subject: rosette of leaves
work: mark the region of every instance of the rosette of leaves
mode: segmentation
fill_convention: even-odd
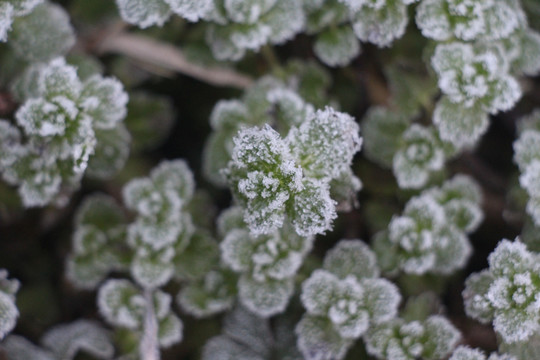
[[[262,317],[268,317],[284,311],[294,290],[294,280],[296,273],[302,264],[305,256],[311,249],[314,238],[298,236],[290,224],[286,224],[281,228],[272,233],[256,236],[252,236],[243,220],[242,210],[236,207],[226,211],[223,216],[228,217],[227,221],[238,226],[229,226],[220,245],[222,261],[231,269],[241,275],[238,282],[239,299],[245,307],[254,313]]]
[[[67,263],[67,277],[78,287],[86,289],[95,289],[99,283],[107,277],[108,273],[115,270],[121,271],[128,270],[132,254],[126,243],[126,236],[127,220],[122,208],[113,199],[105,194],[87,196],[76,212],[74,224],[75,230],[72,239],[73,244],[71,253]]]
[[[463,176],[457,176],[445,183],[439,188],[428,189],[418,196],[409,200],[401,216],[393,216],[387,231],[379,232],[374,238],[374,249],[379,259],[379,263],[385,272],[392,273],[402,271],[406,273],[419,275],[427,273],[449,274],[465,265],[472,251],[467,234],[476,230],[483,218],[483,214],[480,207],[481,195],[479,187],[470,178]]]
[[[412,124],[403,132],[401,137],[398,142],[398,146],[392,158],[392,168],[399,187],[405,189],[409,188],[418,189],[426,185],[430,178],[431,174],[442,169],[444,165],[447,155],[444,145],[437,135],[435,129],[417,124]],[[388,129],[377,129],[374,131],[389,130],[385,135],[390,137],[391,140],[395,140],[395,134],[401,132],[399,127]],[[399,118],[389,119],[393,124],[400,122]],[[392,151],[392,147],[387,151]]]
[[[119,155],[113,151],[101,151],[102,146],[129,148],[129,137],[114,135],[123,128],[122,121],[126,112],[126,105],[128,98],[121,84],[114,79],[95,75],[82,82],[77,75],[76,68],[66,64],[64,58],[57,58],[49,63],[32,66],[23,76],[19,90],[19,95],[24,102],[15,115],[17,127],[7,121],[1,120],[0,147],[5,155],[0,165],[3,179],[10,184],[17,186],[24,206],[29,207],[44,206],[54,201],[62,203],[60,196],[62,191],[68,191],[78,187],[81,178],[87,171],[99,176],[104,169],[93,169],[92,164],[92,157],[102,155]],[[112,167],[114,171],[121,169],[128,153],[124,152],[126,156],[109,158],[108,166]],[[107,162],[95,159],[95,165]]]
[[[149,177],[135,179],[126,184],[123,190],[123,195],[125,206],[136,214],[134,221],[128,225],[127,236],[127,242],[134,253],[130,269],[135,280],[144,287],[153,288],[161,286],[169,281],[175,270],[175,260],[188,246],[195,231],[190,214],[186,210],[186,206],[192,199],[195,187],[193,175],[185,162],[181,160],[163,161],[153,169]]]
[[[457,344],[460,338],[460,333],[447,319],[439,315],[433,315],[422,321],[417,321],[407,322],[402,319],[398,318],[393,319],[387,322],[370,327],[364,338],[366,345],[367,352],[379,359],[392,360],[413,360],[417,359],[434,360],[445,358],[454,348]]]
[[[381,47],[385,47],[390,46],[392,42],[403,36],[408,22],[407,5],[417,0],[379,0],[375,1],[367,0],[338,0],[344,3],[349,7],[351,20],[354,32],[359,39],[365,42],[369,42]]]
[[[100,313],[108,323],[116,327],[127,329],[142,341],[145,336],[154,332],[160,348],[166,348],[182,341],[183,323],[172,311],[171,307],[172,297],[168,294],[158,290],[150,292],[144,291],[128,280],[120,279],[109,279],[98,290],[97,302]],[[156,324],[148,324],[148,318],[155,320]],[[135,353],[138,349],[133,349]]]
[[[514,356],[507,354],[503,354],[491,353],[488,358],[481,350],[475,349],[470,348],[466,346],[458,346],[454,351],[449,359],[450,360],[518,360]]]
[[[7,42],[8,32],[11,30],[13,22],[15,18],[20,17],[26,15],[31,12],[34,7],[43,2],[43,0],[2,0],[0,3],[0,42]]]
[[[285,319],[277,318],[275,322],[271,328],[269,321],[254,314],[238,306],[224,317],[222,334],[209,339],[205,345],[202,352],[202,360],[222,360],[227,359],[234,360],[270,360],[275,358],[291,360],[302,360],[302,357],[295,347],[294,339],[289,330],[289,325]]]
[[[503,48],[498,45],[476,45],[454,42],[446,44],[441,44],[436,47],[431,63],[439,78],[438,83],[444,95],[437,105],[433,115],[433,122],[438,127],[441,139],[450,142],[459,148],[472,146],[487,129],[488,123],[488,113],[493,114],[511,109],[523,94],[516,79],[509,74],[509,62]]]
[[[537,226],[540,226],[540,132],[532,123],[522,131],[519,137],[514,143],[514,161],[518,164],[521,174],[519,179],[522,187],[526,190],[529,197],[526,207],[526,211],[530,215]]]
[[[15,303],[15,295],[19,288],[20,284],[16,279],[8,280],[8,271],[4,269],[0,269],[0,340],[4,338],[15,326],[19,313],[18,309]]]
[[[328,86],[327,74],[318,68],[297,62],[288,69],[283,81],[270,76],[263,77],[247,90],[240,99],[219,101],[215,106],[210,117],[210,124],[213,130],[206,142],[203,157],[204,174],[214,185],[224,187],[228,184],[222,170],[227,167],[227,165],[231,159],[234,146],[233,139],[240,129],[247,126],[260,126],[268,124],[278,131],[282,136],[286,136],[291,127],[298,126],[308,118],[314,111],[313,106],[302,98],[299,93],[315,99],[326,102],[324,92]]]
[[[489,268],[471,275],[466,281],[463,296],[467,315],[483,323],[493,322],[494,329],[506,343],[518,343],[525,342],[540,330],[540,294],[540,282],[538,264],[538,254],[530,251],[517,239],[513,242],[503,239],[488,257]]]
[[[5,352],[10,360],[24,360],[28,359],[39,360],[71,360],[77,358],[78,354],[83,353],[90,356],[95,359],[111,359],[114,354],[114,347],[111,341],[111,334],[97,323],[87,320],[78,320],[72,323],[59,325],[47,331],[41,339],[42,347],[37,346],[20,336],[12,335],[5,339],[2,345]]]
[[[210,47],[215,58],[219,60],[229,60],[236,61],[242,58],[248,50],[258,51],[265,44],[280,44],[291,39],[305,27],[305,16],[301,0],[258,0],[254,1],[232,0],[217,0],[216,5],[216,11],[214,15],[214,22],[209,25],[206,35],[206,40]]]
[[[480,40],[495,40],[507,37],[518,28],[525,19],[525,15],[519,3],[515,1],[499,1],[495,0],[475,1],[451,0],[427,0],[421,2],[417,8],[416,17],[416,22],[424,36],[439,41],[446,41],[455,38],[466,41]]]
[[[350,116],[327,107],[309,115],[298,127],[292,127],[285,138],[269,126],[242,129],[234,139],[234,147],[231,160],[226,170],[228,181],[235,198],[244,209],[244,219],[253,235],[269,234],[281,227],[287,218],[299,235],[308,237],[329,230],[336,215],[335,201],[330,197],[330,181],[341,176],[343,172],[348,171],[355,153],[360,150],[361,142],[358,126]]]
[[[302,285],[301,299],[307,311],[298,324],[295,330],[298,336],[297,346],[307,360],[314,359],[321,360],[342,359],[351,345],[371,327],[388,321],[396,316],[401,297],[396,286],[387,280],[380,278],[375,255],[368,246],[359,240],[342,240],[325,257],[322,269],[316,270]]]

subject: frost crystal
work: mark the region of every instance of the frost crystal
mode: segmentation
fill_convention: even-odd
[[[108,129],[115,126],[124,117],[127,96],[117,81],[96,76],[82,82],[78,77],[76,68],[66,64],[64,59],[58,57],[47,64],[35,65],[29,68],[19,83],[18,92],[25,97],[20,100],[24,103],[15,114],[15,118],[25,136],[17,138],[14,128],[2,122],[3,127],[9,128],[4,140],[0,140],[2,150],[9,154],[2,167],[2,176],[8,183],[19,186],[19,191],[25,207],[42,206],[52,203],[61,190],[69,191],[75,189],[88,166],[89,161],[96,151],[98,140],[96,134],[109,123]],[[121,153],[126,154],[129,137],[118,134],[115,140],[116,146],[123,149]],[[100,89],[104,91],[96,96],[91,89]],[[116,133],[109,133],[106,138],[110,142]],[[118,160],[114,170],[118,170],[122,165]],[[11,149],[4,148],[11,143]],[[105,174],[111,175],[112,169]],[[115,91],[107,91],[113,87]],[[96,156],[102,154],[101,149]]]
[[[0,340],[4,338],[15,326],[19,312],[15,302],[15,295],[19,287],[19,282],[16,280],[9,280],[7,271],[4,269],[0,269]]]
[[[167,3],[163,0],[116,0],[121,16],[126,22],[137,25],[142,28],[146,28],[155,25],[162,26],[167,21],[171,14],[171,9]]]
[[[47,332],[42,339],[42,344],[47,348],[59,359],[74,359],[78,352],[82,352],[90,354],[96,358],[103,359],[110,359],[114,354],[114,347],[111,342],[110,335],[107,331],[94,322],[84,320],[80,320],[69,324],[57,326]]]
[[[513,242],[502,240],[488,259],[490,268],[478,274],[474,274],[468,279],[463,294],[466,310],[468,315],[483,322],[493,321],[493,326],[506,343],[524,342],[540,329],[539,301],[540,291],[538,285],[538,254],[528,251],[525,245],[517,240]]]
[[[371,325],[387,321],[396,316],[401,297],[395,285],[384,279],[377,278],[378,272],[374,259],[374,255],[368,247],[359,240],[341,241],[326,257],[324,262],[325,270],[317,270],[303,283],[301,298],[307,312],[295,329],[298,336],[298,346],[306,359],[339,359],[343,358],[352,341],[363,335]],[[355,254],[367,260],[367,264],[354,264]],[[348,273],[349,268],[353,273]]]
[[[319,34],[314,45],[314,51],[318,58],[326,64],[332,67],[343,66],[348,64],[360,54],[360,46],[358,40],[350,27],[342,27],[337,29],[329,29]]]
[[[24,16],[31,12],[33,8],[43,2],[43,0],[5,0],[0,3],[0,42],[7,42],[8,32],[11,30],[13,21],[18,17]]]
[[[427,183],[431,172],[442,169],[445,159],[445,155],[433,130],[414,123],[404,132],[400,146],[395,154],[393,158],[393,169],[399,185],[402,188],[421,188]]]
[[[225,237],[221,244],[222,261],[231,269],[241,274],[239,282],[239,296],[244,306],[260,316],[267,317],[283,311],[288,302],[293,290],[292,279],[301,265],[304,258],[311,248],[314,239],[298,236],[289,224],[269,235],[251,236],[246,224],[242,222],[228,224]],[[242,211],[238,208],[232,208],[223,214],[218,221],[223,224],[228,220],[231,221],[234,214],[238,217]]]
[[[388,231],[379,234],[374,241],[374,248],[380,263],[385,271],[390,273],[399,270],[414,274],[422,274],[430,272],[448,274],[464,266],[471,253],[471,246],[466,235],[476,229],[482,220],[483,216],[480,206],[481,196],[479,188],[472,179],[459,175],[445,183],[439,188],[428,189],[408,202],[402,216],[394,216],[389,224]]]
[[[521,96],[521,89],[515,78],[509,75],[509,65],[501,47],[495,46],[483,48],[468,44],[454,42],[447,44],[438,45],[432,58],[431,63],[439,77],[439,86],[451,103],[458,103],[462,106],[469,108],[476,106],[483,110],[492,114],[512,108]]]
[[[428,318],[424,321],[415,321],[407,323],[403,320],[398,318],[382,324],[371,327],[368,331],[365,337],[366,347],[368,353],[380,359],[395,360],[412,360],[420,358],[428,360],[435,360],[443,358],[450,353],[457,344],[460,337],[460,333],[448,320],[441,316],[435,315]]]
[[[540,224],[540,206],[539,202],[540,198],[540,132],[534,128],[534,123],[530,121],[531,125],[524,124],[530,128],[525,129],[514,143],[514,160],[519,166],[521,173],[519,180],[521,185],[527,192],[530,198],[527,204],[526,210],[531,216],[535,224]]]
[[[416,22],[424,36],[440,41],[448,40],[455,36],[459,39],[467,41],[480,39],[493,40],[507,37],[521,25],[519,11],[504,1],[490,0],[481,1],[469,0],[426,0],[421,2],[417,9]]]
[[[335,215],[335,202],[330,198],[329,183],[333,178],[338,178],[351,165],[353,155],[360,149],[361,142],[358,126],[350,116],[328,108],[312,114],[298,127],[292,127],[286,138],[282,139],[278,132],[267,125],[263,128],[242,129],[234,139],[234,147],[231,160],[225,173],[236,197],[245,209],[244,218],[253,235],[268,234],[281,227],[287,216],[294,226],[297,233],[302,236],[310,236],[328,230]]]
[[[495,353],[492,354],[488,357],[485,356],[483,352],[477,349],[473,349],[465,346],[458,346],[454,351],[449,359],[450,360],[516,360],[515,356],[509,355],[499,355]]]

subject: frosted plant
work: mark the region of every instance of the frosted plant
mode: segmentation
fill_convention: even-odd
[[[2,341],[2,348],[4,352],[10,360],[25,360],[29,359],[40,360],[57,360],[51,352],[47,350],[41,348],[35,345],[23,337],[16,335],[11,335]]]
[[[487,0],[483,1],[467,0],[423,0],[417,8],[416,21],[424,36],[440,41],[444,41],[456,38],[466,41],[470,41],[479,39],[494,40],[507,37],[520,26],[524,16],[523,11],[519,5],[514,5],[512,1]]]
[[[414,2],[414,0],[379,0],[375,1],[367,0],[338,0],[349,6],[350,10],[350,16],[354,31],[357,37],[363,41],[373,43],[380,47],[385,47],[390,46],[393,41],[403,36],[408,22],[407,8],[407,4]]]
[[[43,345],[51,351],[57,359],[74,359],[79,352],[90,354],[94,357],[100,359],[110,359],[114,354],[114,348],[111,342],[110,335],[107,331],[97,324],[93,322],[85,320],[79,320],[72,323],[57,326],[49,330],[43,337],[41,341]]]
[[[216,23],[211,24],[206,35],[206,39],[215,57],[220,60],[240,60],[248,50],[258,51],[264,44],[280,44],[291,39],[305,27],[305,17],[301,0],[260,0],[247,2],[240,0],[225,0],[223,4],[223,10],[216,11],[218,15]]]
[[[516,79],[509,74],[509,62],[502,47],[497,45],[481,46],[455,42],[447,44],[438,45],[430,62],[438,75],[438,84],[444,95],[438,103],[433,116],[433,121],[438,128],[442,139],[450,142],[459,147],[472,146],[486,130],[488,125],[487,113],[493,114],[511,109],[521,96],[522,92]]]
[[[438,315],[428,317],[425,321],[418,321],[406,322],[399,318],[394,319],[384,323],[370,327],[365,336],[366,349],[368,353],[379,359],[394,360],[411,360],[418,359],[435,360],[445,358],[453,349],[457,344],[460,338],[460,332],[445,318]]]
[[[449,359],[450,360],[517,360],[514,356],[505,354],[501,355],[493,353],[488,357],[480,350],[474,349],[464,346],[458,346],[454,351]]]
[[[412,124],[403,134],[398,148],[393,157],[393,171],[400,188],[412,188],[417,189],[425,186],[429,179],[431,173],[442,169],[445,161],[445,153],[441,143],[437,137],[433,128],[426,127],[416,124]]]
[[[300,125],[308,116],[314,112],[313,106],[302,99],[298,93],[286,86],[284,82],[272,77],[264,77],[256,82],[253,86],[246,91],[241,99],[235,100],[221,100],[215,106],[210,117],[210,121],[213,131],[207,141],[204,153],[204,170],[206,177],[216,185],[224,187],[227,183],[224,175],[221,170],[225,168],[231,159],[232,153],[234,147],[233,138],[242,127],[269,124],[278,130],[284,137],[291,127]],[[302,70],[294,68],[297,77],[289,77],[287,80],[300,90],[308,88],[300,83],[305,78],[297,74]],[[320,88],[328,85],[314,86],[310,83],[308,91],[312,92],[322,91]]]
[[[223,322],[223,329],[222,334],[214,337],[207,341],[202,352],[202,360],[221,360],[225,359],[236,360],[269,360],[275,358],[291,360],[303,360],[302,356],[297,351],[293,342],[294,338],[285,334],[283,330],[287,332],[289,324],[278,317],[272,327],[266,319],[259,317],[239,306],[227,314]]]
[[[168,282],[173,275],[175,257],[186,248],[194,231],[194,227],[190,215],[184,209],[193,196],[195,186],[192,173],[184,161],[179,160],[173,161],[164,161],[151,172],[150,177],[131,180],[123,189],[123,196],[126,207],[137,214],[135,221],[128,226],[128,238],[127,242],[134,252],[134,256],[131,265],[131,272],[134,278],[143,286],[152,288],[161,286]]]
[[[513,242],[503,239],[488,258],[489,268],[478,273],[473,274],[467,279],[463,296],[467,315],[483,323],[493,321],[493,327],[505,343],[525,342],[540,329],[539,295],[540,291],[538,275],[538,254],[530,251],[517,239]]]
[[[234,195],[244,208],[244,218],[253,235],[268,234],[282,226],[287,217],[296,231],[300,236],[310,236],[330,229],[332,221],[336,216],[335,202],[330,198],[329,181],[340,176],[350,165],[354,154],[360,149],[361,141],[358,126],[349,115],[326,108],[310,115],[300,126],[291,128],[285,139],[268,125],[262,128],[250,128],[241,130],[235,138],[232,159],[229,163],[226,173]]]
[[[296,331],[298,338],[298,347],[306,359],[328,360],[333,359],[342,359],[352,343],[374,325],[388,321],[396,316],[401,297],[396,286],[384,279],[378,277],[379,273],[375,256],[368,246],[359,240],[342,240],[325,256],[323,268],[315,271],[302,285],[301,299],[307,312],[297,326]]]
[[[78,209],[75,218],[75,230],[73,236],[73,249],[67,263],[67,277],[78,287],[89,289],[95,289],[100,282],[113,270],[127,270],[131,256],[131,252],[125,243],[127,221],[122,209],[113,199],[106,195],[91,195],[85,199]]]
[[[146,28],[153,25],[161,26],[168,20],[171,14],[171,7],[163,0],[116,0],[116,3],[119,9],[121,17],[128,23],[135,24],[142,28]]]
[[[26,15],[31,12],[34,7],[43,2],[43,0],[2,0],[0,3],[0,42],[6,42],[8,37],[8,33],[11,29],[13,22],[15,18],[20,17]]]
[[[75,67],[66,64],[64,59],[58,58],[48,63],[31,67],[24,76],[27,87],[20,87],[20,92],[24,97],[24,103],[16,112],[15,117],[18,128],[6,121],[0,121],[1,126],[4,130],[0,136],[0,146],[6,155],[0,167],[4,180],[10,184],[17,185],[23,204],[27,207],[44,206],[54,201],[61,202],[60,193],[77,187],[89,164],[89,160],[99,146],[102,135],[117,131],[126,112],[127,96],[121,84],[114,79],[95,75],[84,81],[79,80]],[[128,148],[128,137],[119,137],[115,140]]]
[[[503,49],[498,46],[476,47],[470,44],[454,42],[447,44],[438,45],[432,58],[431,63],[439,78],[439,86],[444,94],[448,96],[451,102],[459,103],[468,108],[479,104],[484,110],[493,114],[510,109],[521,96],[521,91],[518,83],[509,73],[509,65],[505,57]]]
[[[221,216],[229,218],[220,222],[233,222],[239,226],[229,226],[220,245],[222,260],[229,268],[241,274],[238,284],[239,298],[245,307],[259,316],[268,317],[284,311],[294,290],[294,276],[301,265],[306,254],[311,250],[313,238],[300,237],[288,223],[280,229],[266,235],[252,236],[243,220],[242,210],[238,208],[231,208]]]
[[[17,56],[30,62],[47,62],[57,57],[63,56],[72,48],[75,43],[75,36],[74,31],[70,23],[69,14],[60,6],[46,1],[33,8],[31,12],[24,16],[16,19],[13,24],[13,29],[9,39],[9,44],[14,50]],[[31,1],[13,1],[20,3],[28,3]]]
[[[481,194],[479,188],[471,178],[459,175],[445,183],[439,188],[432,188],[409,200],[402,215],[393,217],[387,230],[377,234],[374,241],[374,248],[379,258],[379,262],[384,270],[391,273],[400,270],[406,273],[422,274],[431,272],[441,274],[449,274],[465,265],[471,253],[471,246],[466,235],[476,229],[482,220],[483,216],[480,206],[481,200]]]
[[[104,283],[99,289],[97,301],[99,310],[101,314],[111,325],[129,329],[139,336],[142,343],[147,335],[155,335],[160,348],[166,348],[181,341],[182,337],[183,325],[181,321],[171,310],[172,296],[159,290],[154,291],[150,296],[148,292],[144,292],[128,280],[112,279]],[[147,323],[149,317],[155,320],[156,324]]]
[[[8,272],[4,269],[0,269],[0,340],[4,338],[15,326],[19,313],[18,309],[15,303],[15,297],[20,285],[17,280],[8,280]]]
[[[540,164],[540,131],[538,131],[534,118],[534,114],[532,114],[528,121],[525,121],[524,128],[519,137],[514,143],[514,160],[518,165],[521,172],[520,181],[521,186],[526,190],[530,198],[527,203],[526,209],[536,225],[540,225],[540,192],[539,188],[540,182],[539,174]]]

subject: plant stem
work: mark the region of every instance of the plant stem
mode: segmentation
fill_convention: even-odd
[[[153,291],[150,289],[145,289],[145,293],[146,307],[145,312],[143,334],[140,345],[140,356],[141,360],[160,360],[160,356],[158,340],[158,323],[155,314],[153,302]]]

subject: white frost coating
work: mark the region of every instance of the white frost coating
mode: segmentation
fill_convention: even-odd
[[[14,15],[14,9],[11,4],[3,1],[0,5],[0,42],[6,42],[9,30],[11,30],[11,26],[13,21]]]
[[[101,286],[98,293],[97,300],[98,307],[101,314],[106,320],[112,324],[135,330],[141,325],[145,306],[145,300],[138,290],[132,283],[127,280],[116,280],[109,280]]]
[[[337,290],[337,286],[339,279],[334,275],[327,271],[318,269],[314,271],[309,278],[302,283],[302,287],[301,300],[304,306],[309,313],[317,315],[325,315],[327,312]]]
[[[114,354],[114,347],[110,338],[110,334],[96,323],[86,320],[79,320],[69,324],[56,326],[47,332],[42,339],[42,344],[52,352],[59,359],[73,359],[80,352],[86,353],[100,359],[110,359]]]
[[[45,136],[63,135],[66,127],[66,122],[65,115],[59,112],[59,108],[55,104],[48,102],[41,98],[30,99],[17,110],[16,119],[19,126],[22,127],[27,134]]]
[[[513,106],[521,96],[521,89],[516,80],[508,74],[509,66],[502,49],[496,46],[479,49],[470,44],[453,42],[455,43],[438,45],[431,61],[433,67],[438,74],[439,78],[438,84],[441,89],[448,97],[451,102],[460,104],[468,108],[475,106],[492,114],[507,110]]]
[[[245,24],[253,24],[257,22],[263,14],[270,10],[275,5],[278,0],[253,0],[249,1],[241,0],[224,0],[224,7],[228,16],[233,22]]]
[[[478,107],[472,107],[468,108],[458,103],[451,102],[447,97],[443,97],[437,104],[433,114],[433,123],[437,126],[441,139],[450,142],[458,148],[466,148],[474,146],[480,138],[487,130],[489,123],[489,118],[487,113]]]
[[[213,0],[164,0],[164,2],[168,4],[173,12],[183,17],[192,22],[196,22],[200,19],[205,17],[214,7]]]
[[[247,121],[248,115],[248,111],[246,107],[242,101],[236,100],[220,100],[214,107],[210,116],[210,123],[213,129],[218,130],[225,128],[228,126],[238,126]]]
[[[330,67],[338,67],[345,66],[360,54],[360,46],[359,42],[351,28],[348,25],[337,29],[329,29],[318,35],[317,39],[314,45],[314,51],[318,58]]]
[[[19,315],[19,312],[15,304],[13,296],[4,292],[0,291],[0,340],[4,338],[15,326],[17,319]]]
[[[262,317],[269,317],[283,312],[288,304],[290,298],[293,294],[294,290],[294,283],[293,279],[288,279],[280,281],[275,280],[271,281],[259,282],[246,276],[242,276],[238,282],[239,299],[244,306],[252,312]]]
[[[127,108],[128,96],[124,89],[122,84],[117,80],[113,78],[104,78],[100,75],[94,75],[85,81],[81,96],[85,99],[81,105],[84,110],[93,118],[93,124],[96,128],[103,129],[113,129],[120,121],[124,119],[127,113]]]
[[[182,341],[183,335],[183,324],[180,318],[175,315],[171,313],[159,321],[158,337],[159,345],[163,348],[167,348],[173,345]]]
[[[501,355],[493,353],[487,358],[485,354],[481,350],[477,349],[470,348],[466,346],[461,345],[455,349],[451,356],[448,360],[509,360],[518,360],[514,356],[506,354]]]
[[[452,26],[447,15],[445,7],[445,0],[422,0],[416,10],[416,22],[422,33],[426,37],[439,41],[448,40],[452,35]]]
[[[538,75],[540,72],[540,33],[531,29],[527,29],[525,33],[521,37],[521,50],[517,61],[518,65],[525,75],[532,76]]]
[[[521,175],[519,179],[521,185],[528,193],[530,197],[539,198],[540,196],[540,159],[534,160],[527,166],[525,170]]]
[[[398,150],[394,156],[393,161],[393,169],[399,185],[402,188],[420,188],[426,184],[428,180],[430,172],[440,170],[444,164],[445,156],[442,148],[437,144],[437,140],[431,128],[423,127],[417,124],[412,124],[403,135],[403,145]]]
[[[529,129],[524,131],[517,140],[513,143],[514,156],[514,160],[518,165],[521,171],[524,172],[530,164],[534,161],[540,160],[540,132],[533,130]]]
[[[231,33],[230,38],[231,42],[239,49],[247,49],[256,51],[267,42],[272,30],[269,26],[263,23],[254,23],[256,24],[246,26],[238,29],[234,29]]]
[[[335,330],[328,329],[328,320],[317,317],[309,316],[304,315],[302,319],[297,325],[295,329],[298,338],[297,342],[297,346],[306,360],[339,360],[344,358],[348,349],[352,344],[351,340],[341,338]]]
[[[306,22],[305,15],[302,7],[303,5],[303,0],[278,0],[276,4],[271,11],[266,14],[264,20],[266,25],[271,28],[271,33],[269,37],[270,42],[274,44],[282,44],[287,41],[290,40],[297,34],[303,30]]]
[[[386,322],[397,316],[398,312],[398,308],[402,298],[400,293],[398,287],[389,281],[381,278],[369,279],[370,278],[361,280],[361,284],[364,288],[365,295],[364,302],[365,306],[369,313],[371,321],[375,324]]]
[[[375,255],[368,245],[360,240],[342,240],[332,249],[326,253],[323,264],[323,268],[334,274],[340,278],[344,278],[349,275],[355,276],[357,279],[366,278],[373,278],[379,276],[379,270],[377,264],[377,260]]]
[[[385,0],[376,0],[376,2],[370,1],[356,11],[351,15],[353,28],[354,32],[359,39],[366,42],[370,42],[380,47],[389,47],[393,41],[402,37],[405,31],[408,22],[407,9],[407,5],[400,1],[389,2]]]
[[[119,9],[121,17],[127,22],[138,26],[141,28],[146,28],[154,25],[161,26],[168,20],[171,14],[171,9],[167,3],[163,0],[116,0],[116,3]]]
[[[2,343],[3,350],[7,356],[11,360],[26,360],[30,359],[35,360],[57,360],[50,352],[46,351],[35,345],[22,336],[15,335],[11,335],[5,339]]]
[[[77,75],[77,69],[73,66],[66,64],[65,58],[55,58],[48,63],[47,65],[40,69],[37,81],[38,90],[40,96],[50,99],[59,96],[65,96],[75,101],[80,95],[82,88],[82,84]]]

